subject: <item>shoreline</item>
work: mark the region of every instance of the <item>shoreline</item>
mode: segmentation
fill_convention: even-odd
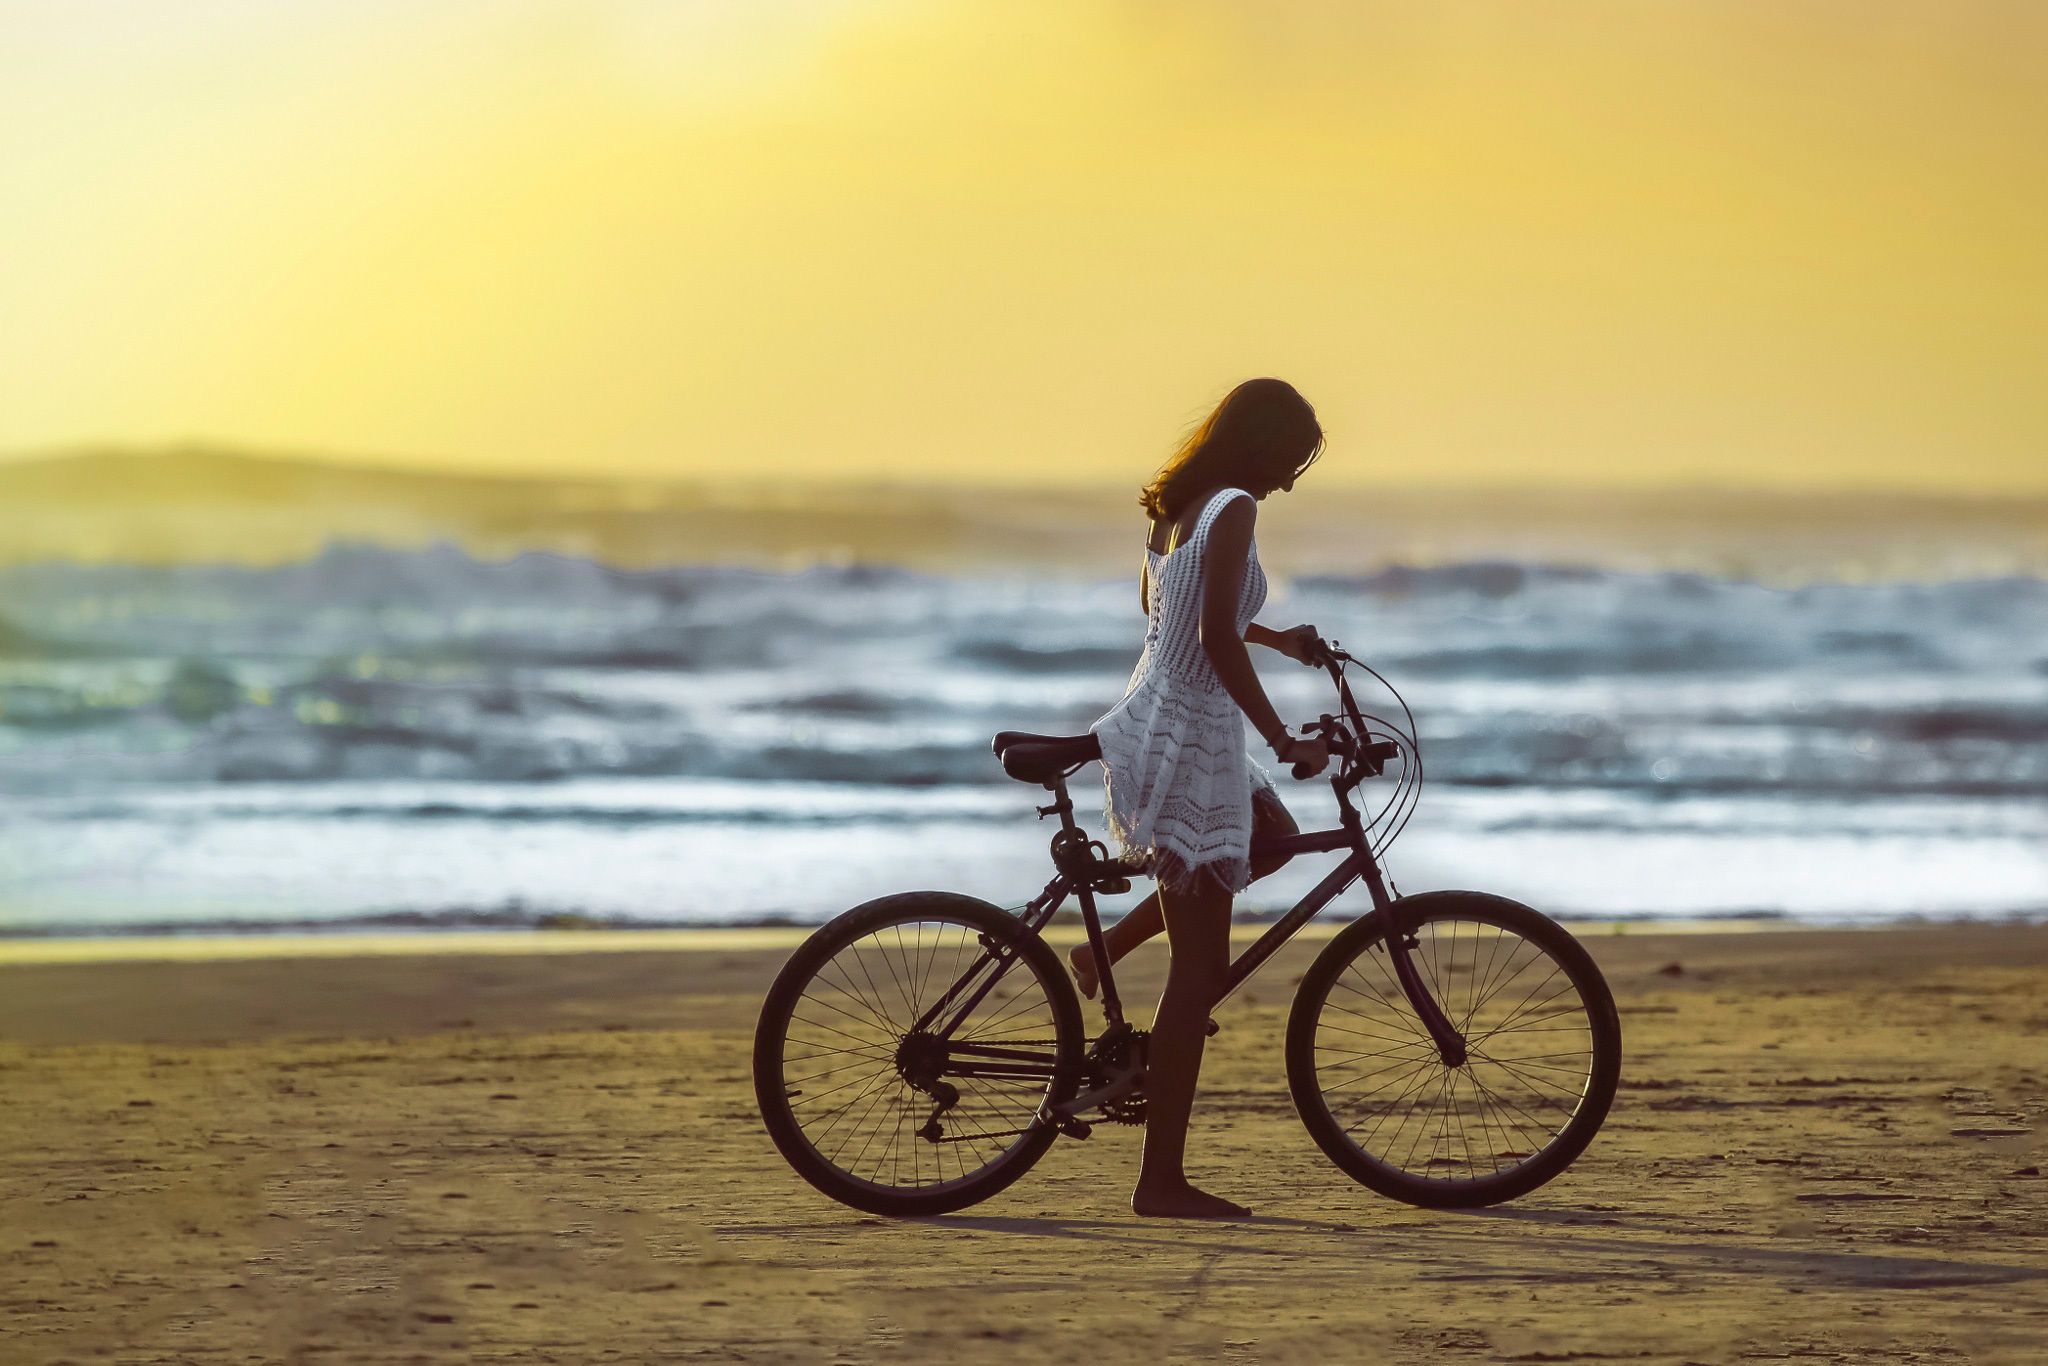
[[[785,924],[555,930],[545,929],[302,930],[80,935],[0,935],[0,967],[130,962],[187,962],[314,958],[573,955],[595,953],[792,951],[820,926]],[[1997,928],[2048,928],[2048,920],[2021,916],[1924,918],[1815,923],[1768,915],[1662,920],[1564,920],[1560,922],[1578,939],[1605,939],[1764,934],[1854,934]],[[1295,942],[1325,942],[1351,922],[1348,918],[1311,921],[1292,936]],[[1271,927],[1275,918],[1242,919],[1232,925],[1233,944],[1253,943]],[[1068,947],[1085,939],[1081,924],[1062,921],[1046,928],[1047,942]]]

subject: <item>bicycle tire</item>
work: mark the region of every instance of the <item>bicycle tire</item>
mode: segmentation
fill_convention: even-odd
[[[1382,1034],[1332,1023],[1331,995],[1386,934],[1386,913],[1376,910],[1333,937],[1303,978],[1290,1014],[1285,1054],[1290,1088],[1299,1117],[1325,1155],[1346,1174],[1379,1194],[1427,1208],[1470,1208],[1496,1204],[1525,1195],[1558,1176],[1582,1154],[1608,1115],[1617,1086],[1621,1052],[1620,1027],[1611,992],[1589,954],[1563,927],[1526,905],[1482,892],[1442,891],[1402,898],[1398,903],[1417,932],[1452,921],[1450,967],[1445,970],[1434,930],[1427,948],[1438,949],[1435,964],[1410,950],[1426,980],[1436,974],[1439,987],[1464,971],[1467,1000],[1481,1010],[1504,991],[1482,997],[1478,953],[1461,968],[1457,961],[1457,924],[1495,927],[1494,957],[1509,933],[1537,950],[1529,962],[1547,960],[1577,994],[1578,1006],[1536,1017],[1546,1028],[1575,1029],[1581,1017],[1588,1043],[1583,1086],[1567,1122],[1538,1149],[1523,1155],[1513,1150],[1535,1131],[1509,1136],[1508,1127],[1534,1118],[1473,1080],[1488,1065],[1507,1068],[1500,1076],[1533,1077],[1566,1093],[1571,1077],[1566,1065],[1511,1056],[1505,1065],[1475,1053],[1463,1069],[1446,1069],[1400,993],[1361,1017],[1394,1043],[1384,1055],[1364,1055],[1394,1075],[1382,1087],[1419,1086],[1409,1094],[1427,1097],[1433,1084],[1446,1096],[1438,1123],[1445,1131],[1456,1106],[1467,1167],[1478,1169],[1464,1115],[1476,1115],[1482,1155],[1489,1139],[1507,1147],[1491,1155],[1496,1171],[1483,1175],[1428,1178],[1368,1150],[1351,1135],[1376,1113],[1381,1127],[1392,1113],[1361,1104],[1365,1116],[1351,1126],[1333,1109],[1319,1066],[1319,1036],[1348,1031],[1365,1037],[1322,1046],[1322,1050],[1373,1048]],[[1420,1043],[1399,1041],[1399,1013],[1404,1011]],[[1461,1104],[1455,1073],[1466,1073],[1473,1100]],[[1438,1157],[1434,1138],[1426,1164],[1460,1165],[1457,1156]],[[1443,999],[1438,1000],[1456,1020],[1461,1002]],[[1495,980],[1506,976],[1506,966],[1487,963]],[[1519,1158],[1507,1171],[1497,1168],[1502,1155]],[[1374,964],[1380,980],[1392,980],[1384,967]],[[1571,1026],[1550,1026],[1556,1019],[1571,1019]],[[1556,1068],[1556,1078],[1536,1068]]]
[[[1036,1122],[980,1167],[943,1180],[943,1162],[932,1154],[939,1181],[906,1187],[865,1178],[819,1149],[795,1111],[787,1062],[791,1024],[807,990],[841,954],[880,932],[907,925],[949,925],[988,941],[1019,946],[1018,960],[1008,971],[1027,970],[1044,997],[1054,1036],[1055,1074],[1043,1093],[1046,1100],[1063,1101],[1077,1091],[1084,1061],[1083,1023],[1077,996],[1056,954],[1037,934],[1027,934],[1016,917],[987,902],[951,893],[924,891],[886,896],[844,912],[809,937],[780,971],[765,1000],[756,1029],[753,1069],[757,1102],[771,1140],[796,1172],[817,1190],[847,1206],[886,1216],[932,1215],[960,1209],[997,1195],[1035,1165],[1058,1135],[1053,1125]],[[925,1003],[922,991],[908,993],[905,1014]],[[871,1026],[878,1035],[897,1022],[886,1020]],[[878,1068],[876,1086],[887,1090],[888,1078]]]

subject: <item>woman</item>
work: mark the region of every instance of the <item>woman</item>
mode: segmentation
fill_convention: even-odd
[[[1252,622],[1267,593],[1253,537],[1257,501],[1291,486],[1321,450],[1323,435],[1309,404],[1286,382],[1265,377],[1239,384],[1188,438],[1139,496],[1152,521],[1140,591],[1148,622],[1143,652],[1122,700],[1089,728],[1102,742],[1109,828],[1127,857],[1147,858],[1158,889],[1104,936],[1112,963],[1165,928],[1173,956],[1150,1038],[1145,1084],[1148,1126],[1133,1208],[1141,1216],[1244,1217],[1246,1208],[1194,1188],[1183,1171],[1186,1133],[1210,1016],[1226,976],[1231,903],[1236,893],[1286,860],[1250,862],[1252,832],[1296,830],[1265,772],[1246,752],[1243,722],[1247,717],[1281,762],[1320,773],[1329,760],[1323,740],[1290,737],[1259,682],[1245,646],[1257,643],[1309,664],[1318,637],[1310,625],[1279,633]],[[1099,970],[1085,944],[1070,960],[1084,995],[1094,996]]]

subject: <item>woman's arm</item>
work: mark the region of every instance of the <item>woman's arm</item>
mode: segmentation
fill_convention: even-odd
[[[1288,652],[1287,637],[1254,621],[1246,628],[1244,639],[1247,644],[1256,644],[1280,651],[1284,653]]]
[[[1317,651],[1320,641],[1319,633],[1312,624],[1301,624],[1283,631],[1273,630],[1253,621],[1246,629],[1244,638],[1247,643],[1265,646],[1301,663],[1314,664],[1319,662]]]
[[[1233,500],[1218,513],[1209,530],[1203,570],[1204,579],[1198,636],[1220,681],[1282,762],[1295,766],[1296,777],[1310,777],[1326,769],[1329,759],[1327,744],[1321,737],[1290,737],[1253,669],[1245,642],[1237,633],[1237,609],[1256,511],[1250,500]]]
[[[1284,725],[1267,696],[1250,661],[1246,643],[1251,633],[1240,639],[1237,630],[1237,609],[1255,518],[1255,505],[1250,499],[1233,499],[1216,514],[1207,534],[1203,568],[1204,582],[1198,635],[1219,680],[1269,745],[1284,734]]]

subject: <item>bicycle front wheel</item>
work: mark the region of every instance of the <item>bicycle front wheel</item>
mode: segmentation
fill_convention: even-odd
[[[1304,976],[1290,1016],[1286,1053],[1290,1086],[1299,1115],[1322,1150],[1347,1174],[1379,1193],[1424,1207],[1482,1207],[1518,1197],[1554,1178],[1582,1153],[1607,1115],[1619,1079],[1620,1029],[1610,990],[1589,955],[1560,925],[1521,903],[1472,891],[1425,893],[1397,902],[1417,941],[1408,953],[1424,985],[1466,1042],[1468,1056],[1458,1067],[1448,1067],[1399,983],[1385,943],[1386,917],[1375,911],[1335,937]]]
[[[1058,1132],[1039,1118],[1041,1106],[1073,1095],[1083,1067],[1082,1019],[1075,993],[1053,950],[999,907],[954,893],[916,892],[882,898],[843,913],[803,943],[772,985],[757,1027],[753,1065],[757,1101],[773,1142],[804,1180],[836,1200],[874,1214],[920,1216],[964,1208],[1004,1190],[1042,1156]]]

